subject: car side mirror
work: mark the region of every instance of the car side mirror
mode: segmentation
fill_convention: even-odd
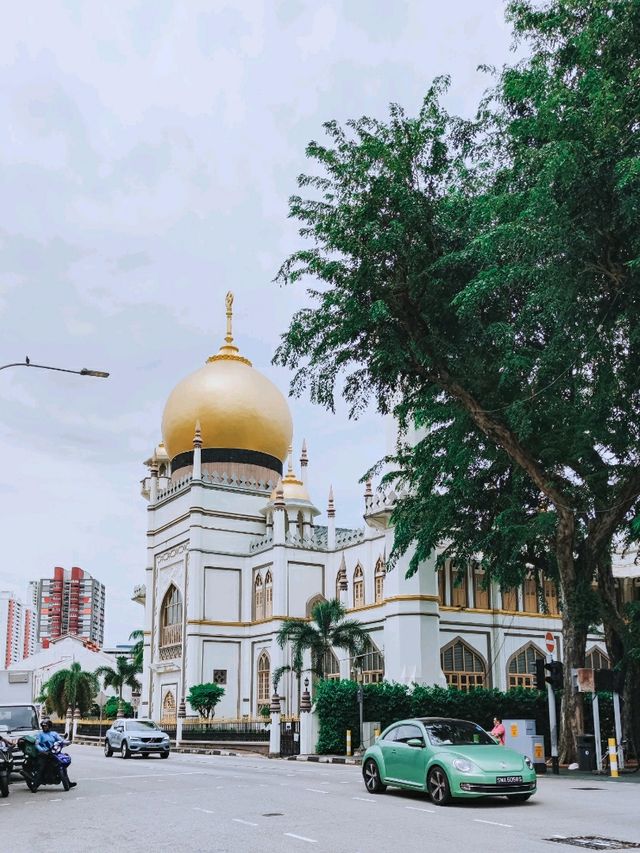
[[[421,738],[411,738],[406,741],[407,745],[411,747],[420,748],[425,748],[425,741]]]

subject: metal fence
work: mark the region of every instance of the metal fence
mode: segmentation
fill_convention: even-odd
[[[213,721],[205,722],[201,721],[193,722],[184,721],[182,731],[182,740],[213,741],[230,741],[243,742],[269,741],[269,723],[248,721],[231,721],[227,722]]]

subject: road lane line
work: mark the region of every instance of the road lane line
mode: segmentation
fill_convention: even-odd
[[[376,800],[368,798],[356,797],[352,797],[353,801],[354,800],[371,803],[375,803],[377,801]]]
[[[317,840],[302,836],[292,833],[284,833],[284,835],[290,837],[310,843],[317,843]]]
[[[315,793],[324,794],[328,794],[329,792],[324,790],[308,788],[305,788],[306,791],[315,792]]]
[[[232,820],[235,822],[242,823],[240,824],[251,826],[258,826],[258,824],[244,820],[243,819],[233,818]]]
[[[436,813],[435,810],[428,809],[417,807],[410,806],[406,806],[405,808],[411,810],[413,810],[428,813],[432,813],[430,814]]]
[[[197,807],[193,807],[193,810],[195,810],[209,814],[214,814],[215,812],[211,810],[208,810],[203,808]]]
[[[504,827],[509,828],[513,828],[513,826],[507,824],[491,821],[479,819],[474,819],[474,822],[480,822],[486,824]]]

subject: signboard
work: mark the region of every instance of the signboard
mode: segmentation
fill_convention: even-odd
[[[101,690],[96,696],[94,700],[98,707],[102,709],[108,700],[108,696]]]
[[[512,738],[518,737],[519,732],[518,725],[514,723],[515,724],[511,724],[510,729],[510,733]]]
[[[545,645],[547,650],[551,655],[555,651],[556,645],[555,639],[552,633],[549,630],[545,635]]]
[[[542,743],[535,743],[534,748],[534,759],[539,760],[537,759],[544,760],[544,749]]]

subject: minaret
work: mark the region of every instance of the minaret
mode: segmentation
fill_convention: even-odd
[[[340,602],[346,609],[348,606],[348,586],[346,564],[344,556],[342,552],[340,566],[338,571],[340,596]]]
[[[202,479],[201,458],[202,439],[201,432],[200,421],[197,419],[195,426],[195,431],[193,441],[193,460],[192,481],[199,481]]]
[[[368,512],[371,508],[373,500],[372,483],[371,479],[367,479],[366,484],[364,496],[365,506],[365,512]]]
[[[303,439],[300,461],[300,478],[305,487],[308,487],[308,459],[306,441],[307,440]]]
[[[158,497],[158,463],[154,460],[151,465],[150,470],[151,479],[150,486],[150,494],[149,498],[150,504],[156,504]]]
[[[280,479],[276,488],[276,493],[274,502],[273,517],[273,545],[281,545],[285,544],[286,535],[285,516],[286,508],[283,489],[282,480]]]
[[[327,515],[328,521],[327,544],[328,550],[335,550],[336,542],[335,510],[332,485],[330,487],[328,501]]]

